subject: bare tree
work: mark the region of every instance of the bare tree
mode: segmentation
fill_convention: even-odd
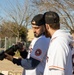
[[[30,19],[33,13],[33,11],[32,12],[29,11],[29,8],[30,6],[29,6],[29,3],[28,0],[23,0],[22,4],[21,4],[21,1],[18,0],[13,0],[13,1],[16,1],[14,2],[14,5],[11,0],[5,0],[6,1],[6,8],[1,6],[1,4],[0,4],[1,9],[4,11],[4,13],[6,15],[6,18],[4,20],[10,20],[18,24],[19,26],[17,27],[18,29],[17,29],[18,31],[20,30],[20,28],[18,28],[18,27],[22,25],[24,25],[27,28],[30,25],[29,23],[30,23]],[[19,31],[17,35],[19,37]],[[18,29],[19,29],[19,30]]]
[[[16,23],[15,22],[10,22],[9,20],[8,22],[4,22],[1,24],[1,28],[0,28],[0,35],[1,37],[17,37],[18,31],[19,29],[18,28],[20,28],[19,35],[20,38],[24,38],[24,41],[26,36],[26,28],[24,26],[22,26],[21,27]],[[17,27],[19,27],[17,28]],[[18,29],[18,30],[17,29]],[[23,35],[23,36],[22,36]]]
[[[0,33],[1,35],[0,36],[3,37],[14,37],[12,36],[17,37],[17,32],[18,32],[16,28],[17,24],[16,24],[12,22],[3,22],[0,26],[1,30]],[[15,28],[14,29],[14,27],[15,27]],[[14,31],[15,30],[17,31]]]
[[[72,0],[68,1],[70,0],[32,0],[35,5],[36,7],[37,5],[37,9],[38,7],[40,12],[50,11],[48,10],[53,10],[57,12],[57,14],[58,12],[61,18],[61,27],[69,30],[72,32],[74,31],[74,20],[73,22],[74,18],[74,13],[71,12],[74,12],[74,1]]]
[[[1,8],[4,12],[4,16],[5,15],[3,18],[4,21],[8,21],[9,20],[16,23],[17,25],[16,29],[17,31],[17,35],[13,30],[9,30],[13,32],[11,33],[15,33],[17,36],[18,38],[20,35],[19,31],[21,30],[21,26],[23,26],[27,29],[26,32],[26,36],[27,34],[28,28],[31,24],[30,23],[30,18],[31,20],[33,13],[34,15],[34,10],[30,11],[30,6],[28,1],[30,0],[21,0],[24,2],[22,2],[19,0],[5,0],[4,2],[6,3],[5,6],[7,7],[2,7],[1,3],[0,6],[0,10]],[[27,35],[26,37],[26,41],[24,42],[27,42]],[[14,1],[14,5],[13,3]],[[6,1],[7,2],[5,2],[5,1]],[[13,2],[12,3],[12,1],[13,1]],[[20,26],[20,27],[19,28],[19,26]]]

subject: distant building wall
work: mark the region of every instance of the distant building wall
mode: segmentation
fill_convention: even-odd
[[[34,37],[33,31],[34,30],[30,29],[28,31],[28,36],[27,37],[28,41],[32,41]]]

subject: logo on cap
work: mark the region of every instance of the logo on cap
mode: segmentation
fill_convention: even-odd
[[[34,25],[37,23],[33,20],[32,23]]]

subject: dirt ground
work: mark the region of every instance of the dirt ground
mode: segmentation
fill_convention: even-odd
[[[23,68],[21,66],[17,66],[17,65],[12,63],[12,62],[5,59],[2,61],[0,59],[0,73],[3,73],[5,75],[22,75]],[[73,73],[73,75],[74,75],[74,74]]]
[[[23,68],[21,66],[17,66],[17,65],[12,63],[12,62],[5,59],[2,61],[0,59],[0,73],[3,73],[4,71],[4,75],[21,75]],[[9,72],[9,74],[5,74],[8,72]]]

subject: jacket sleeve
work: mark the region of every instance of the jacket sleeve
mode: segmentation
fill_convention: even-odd
[[[26,59],[15,59],[14,57],[12,62],[15,64],[20,65],[24,68],[27,69],[27,70],[36,68],[37,66],[37,65],[41,62],[37,60],[31,57],[32,58]]]
[[[25,59],[27,57],[28,53],[25,49],[24,51],[20,52],[21,57]]]

